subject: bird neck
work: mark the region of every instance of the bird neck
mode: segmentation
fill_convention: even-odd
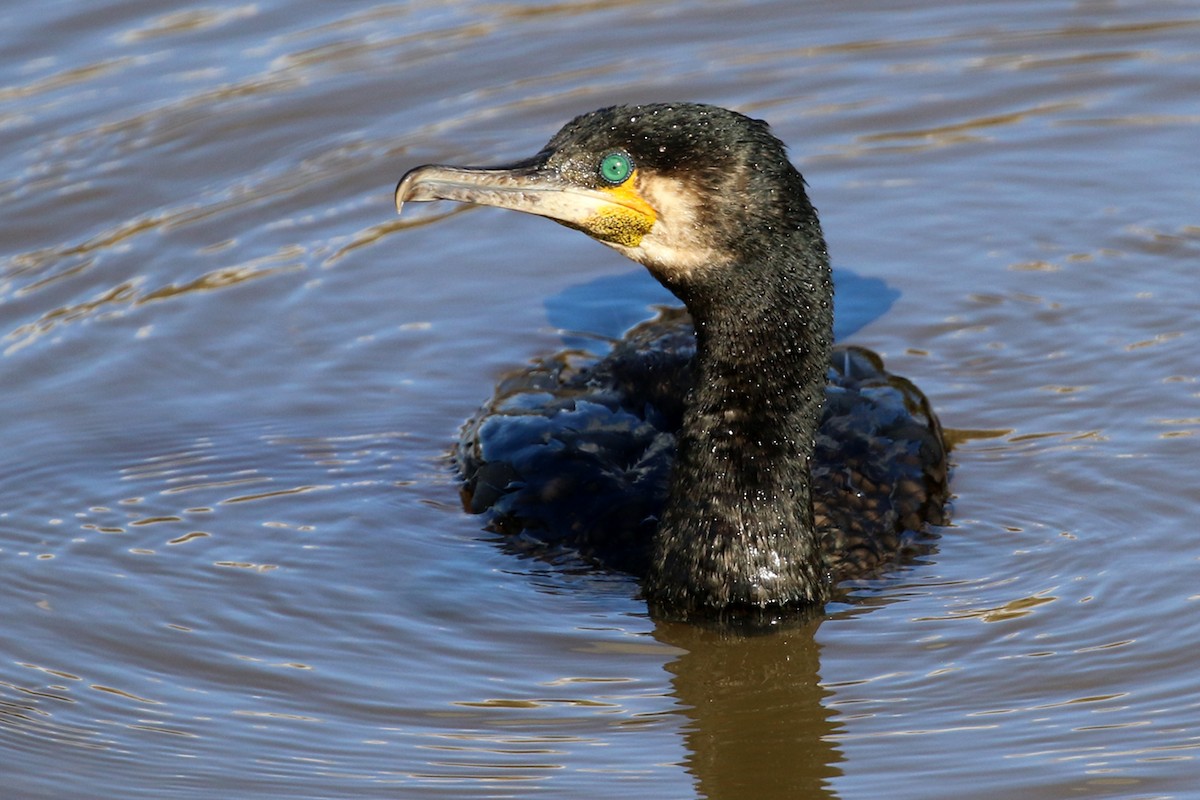
[[[696,381],[689,395],[679,438],[668,503],[655,536],[652,562],[646,584],[647,596],[675,608],[788,605],[823,601],[829,595],[812,514],[810,466],[823,403],[832,327],[832,286],[827,258],[819,231],[798,238],[799,246],[775,247],[749,264],[735,264],[715,272],[713,279],[678,291],[692,313],[697,334]]]

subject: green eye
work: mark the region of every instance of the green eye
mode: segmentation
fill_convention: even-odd
[[[624,183],[632,174],[634,170],[633,162],[630,156],[623,152],[612,152],[602,158],[599,165],[599,174],[602,179],[610,184],[617,185]]]

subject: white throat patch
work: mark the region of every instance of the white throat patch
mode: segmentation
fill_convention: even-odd
[[[702,222],[706,197],[693,191],[682,180],[651,174],[638,174],[638,192],[656,211],[656,220],[650,231],[643,236],[637,246],[610,245],[628,257],[644,265],[652,272],[669,282],[683,282],[696,275],[698,270],[722,266],[731,261],[730,255],[711,246],[708,233]]]

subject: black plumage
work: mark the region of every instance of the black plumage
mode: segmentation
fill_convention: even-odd
[[[397,188],[397,201],[441,199],[483,203],[544,215],[583,231],[642,263],[688,307],[636,328],[604,359],[581,365],[568,358],[553,358],[504,379],[491,402],[466,425],[456,454],[471,511],[491,513],[494,526],[541,552],[569,551],[642,577],[644,593],[657,606],[675,613],[821,603],[835,580],[868,574],[896,558],[916,531],[943,522],[947,485],[946,449],[936,417],[917,388],[885,371],[876,356],[863,349],[832,347],[832,281],[824,240],[801,176],[765,123],[720,108],[689,104],[605,108],[571,121],[533,159],[502,169],[422,167],[408,173]]]

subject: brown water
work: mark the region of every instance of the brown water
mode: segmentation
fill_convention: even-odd
[[[106,1],[10,4],[0,11],[0,409],[6,453],[0,473],[0,754],[6,798],[501,797],[1200,798],[1200,621],[1198,263],[1200,252],[1200,3],[1001,0],[979,3],[487,2],[163,4]],[[859,601],[772,635],[741,639],[651,620],[625,577],[570,574],[504,553],[462,512],[441,455],[501,371],[591,335],[616,335],[664,297],[638,267],[554,224],[492,210],[395,220],[390,192],[403,170],[420,162],[500,162],[533,153],[571,115],[610,103],[666,99],[713,101],[770,119],[810,182],[836,260],[842,336],[878,350],[923,388],[962,441],[956,452],[954,523],[931,558],[855,591]]]

